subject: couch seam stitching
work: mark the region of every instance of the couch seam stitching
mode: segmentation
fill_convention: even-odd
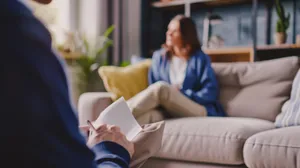
[[[172,134],[164,133],[164,135],[173,136],[179,136],[177,137],[184,136],[195,136],[203,138],[213,137],[214,138],[230,139],[241,140],[245,141],[248,139],[242,138],[227,137],[216,136],[210,135],[202,135],[198,136],[200,135],[196,135],[182,134]]]
[[[272,144],[268,144],[258,143],[254,143],[246,142],[245,145],[258,145],[263,146],[276,147],[291,148],[300,148],[299,146],[285,146]]]

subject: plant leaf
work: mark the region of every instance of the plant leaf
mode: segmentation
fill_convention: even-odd
[[[105,66],[109,65],[107,60],[105,60],[102,65]]]
[[[86,51],[86,54],[90,53],[89,52],[89,44],[87,40],[86,39],[85,37],[84,40],[83,40]]]
[[[112,25],[104,32],[104,36],[108,38],[109,36],[113,31],[115,27],[116,26]]]
[[[276,27],[276,31],[279,32],[285,32],[289,27],[290,14],[289,12],[286,18],[285,15],[285,10],[280,0],[275,0],[276,14],[277,12],[278,18]]]
[[[125,61],[121,62],[121,66],[120,64],[121,67],[125,67],[131,64],[130,63],[129,61]]]
[[[279,0],[275,0],[275,5],[277,14],[279,18],[280,19],[281,19],[282,13],[280,6],[280,4]]]
[[[105,42],[105,45],[97,51],[97,54],[96,52],[97,57],[103,54],[104,51],[109,47],[113,45],[113,41],[109,39]]]
[[[286,24],[284,24],[286,29],[290,28],[289,27],[290,15],[290,14],[289,12],[286,18],[284,23]]]

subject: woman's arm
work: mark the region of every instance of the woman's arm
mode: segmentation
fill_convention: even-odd
[[[218,84],[217,81],[214,70],[212,69],[210,59],[207,55],[203,53],[200,57],[198,57],[196,61],[200,61],[201,69],[202,70],[197,71],[197,77],[198,75],[200,80],[199,83],[200,89],[196,91],[189,89],[181,90],[183,94],[202,105],[213,103],[217,100],[219,92]]]
[[[149,67],[148,80],[148,84],[150,85],[160,80],[159,70],[161,55],[161,51],[155,51],[152,57],[152,63],[150,69]]]

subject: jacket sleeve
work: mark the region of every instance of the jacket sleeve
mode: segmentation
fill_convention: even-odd
[[[202,57],[197,58],[198,64],[201,67],[199,71],[197,71],[197,75],[200,81],[199,82],[199,89],[195,90],[189,89],[181,90],[182,93],[191,99],[203,105],[211,103],[213,103],[217,100],[219,91],[218,85],[215,74],[214,70],[212,69],[210,60],[208,56],[203,53],[204,54],[200,56]]]
[[[150,69],[149,67],[148,80],[148,84],[150,85],[160,80],[159,69],[161,56],[160,51],[155,51],[152,57],[152,63]]]
[[[93,147],[93,151],[95,152],[96,156],[96,158],[95,158],[99,168],[105,167],[106,168],[129,168],[130,156],[127,150],[121,146],[115,143],[108,141],[104,141],[106,142],[102,142]]]

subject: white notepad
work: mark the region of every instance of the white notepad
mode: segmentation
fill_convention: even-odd
[[[116,126],[120,127],[122,133],[126,136],[129,141],[133,140],[133,139],[138,133],[142,131],[142,129],[132,114],[132,113],[127,103],[123,97],[122,97],[118,99],[118,100],[114,102],[103,111],[102,111],[98,117],[93,123],[96,128],[100,126],[102,124],[116,125]]]

